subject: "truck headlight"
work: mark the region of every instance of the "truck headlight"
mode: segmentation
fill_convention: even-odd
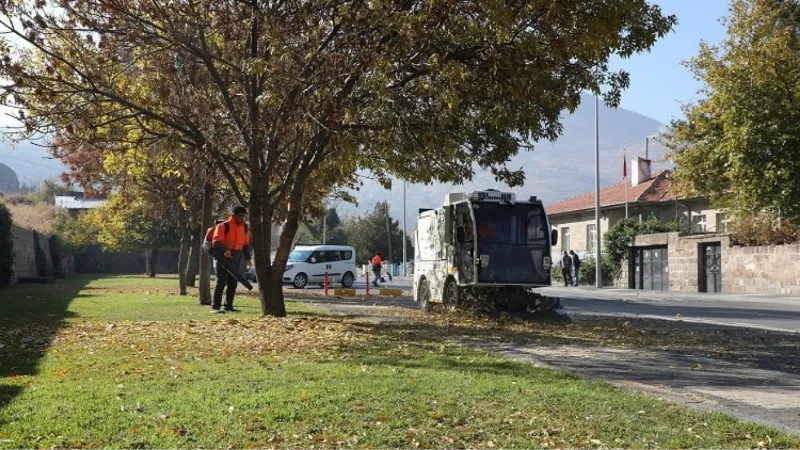
[[[549,256],[545,256],[542,261],[544,270],[549,271],[551,271],[550,270],[552,266],[552,261],[550,257]]]

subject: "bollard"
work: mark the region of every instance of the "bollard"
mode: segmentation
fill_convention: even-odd
[[[328,294],[328,274],[327,270],[324,274],[324,295],[327,296]]]
[[[369,296],[369,289],[370,285],[369,280],[369,271],[365,272],[366,280],[366,287],[365,296]]]

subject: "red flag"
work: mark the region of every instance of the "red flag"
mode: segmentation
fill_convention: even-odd
[[[623,179],[626,179],[627,177],[627,168],[626,151],[624,151],[623,154]]]

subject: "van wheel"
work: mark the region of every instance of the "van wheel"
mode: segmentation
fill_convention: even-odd
[[[459,302],[459,289],[454,279],[449,279],[446,283],[444,287],[443,296],[443,306],[447,312],[454,312],[458,308]]]
[[[298,289],[303,289],[307,286],[308,282],[308,277],[303,273],[298,273],[294,278],[293,282],[293,286]]]
[[[347,272],[343,277],[341,283],[344,288],[350,288],[353,286],[354,282],[354,276],[351,272]]]
[[[426,311],[431,311],[431,295],[430,286],[428,280],[423,278],[420,282],[419,286],[416,300],[419,304],[421,308]]]

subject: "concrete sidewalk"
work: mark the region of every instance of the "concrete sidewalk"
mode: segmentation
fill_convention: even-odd
[[[694,407],[731,414],[740,419],[763,423],[794,434],[800,434],[800,376],[776,371],[751,368],[715,359],[661,351],[572,346],[541,347],[525,345],[483,346],[510,358],[527,360],[542,366],[568,370],[588,379],[601,379],[627,389],[645,392]]]

